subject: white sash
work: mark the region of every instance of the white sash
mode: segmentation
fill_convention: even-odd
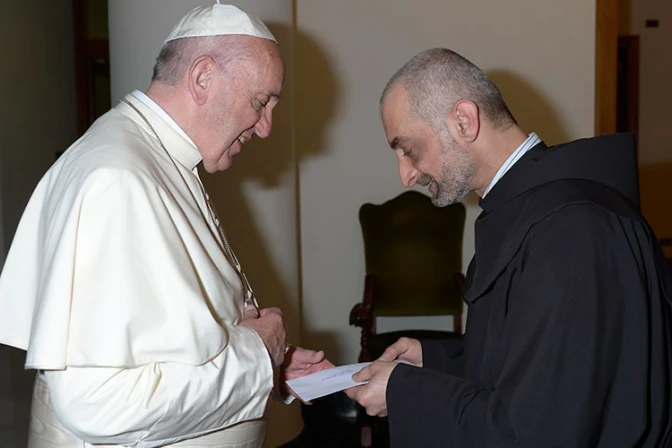
[[[37,374],[36,377],[32,402],[31,417],[28,442],[28,448],[122,448],[118,445],[92,445],[77,438],[63,426],[57,417],[51,405],[48,387],[41,374]],[[267,422],[265,418],[241,423],[222,430],[191,439],[168,445],[163,447],[198,448],[262,448],[266,436]]]

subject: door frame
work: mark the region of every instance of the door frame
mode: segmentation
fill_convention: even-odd
[[[103,61],[103,67],[109,72],[109,42],[107,38],[98,38],[92,39],[87,36],[87,25],[88,17],[86,0],[72,0],[73,16],[73,28],[75,64],[76,90],[78,122],[78,132],[80,137],[97,118],[94,86],[94,80],[97,68],[96,61]]]
[[[618,31],[618,0],[596,0],[596,55],[595,78],[595,135],[602,135],[616,132],[617,122],[617,65]]]

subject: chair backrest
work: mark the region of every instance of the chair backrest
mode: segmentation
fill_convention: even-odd
[[[375,276],[373,316],[429,315],[460,314],[462,310],[462,298],[453,274],[461,272],[462,244],[466,210],[462,203],[440,208],[433,205],[429,197],[416,191],[408,191],[380,205],[365,204],[360,207],[359,216],[363,234],[366,268],[366,273]]]

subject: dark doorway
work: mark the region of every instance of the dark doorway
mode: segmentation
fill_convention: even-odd
[[[75,54],[75,62],[77,93],[78,117],[78,131],[81,136],[95,120],[110,109],[110,70],[108,28],[108,13],[107,0],[73,0],[73,11]]]
[[[637,135],[638,131],[639,109],[639,36],[626,35],[628,36],[618,36],[617,77],[617,132],[629,132]]]

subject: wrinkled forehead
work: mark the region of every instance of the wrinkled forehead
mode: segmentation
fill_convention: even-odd
[[[269,56],[269,60],[270,70],[268,71],[272,72],[275,78],[279,78],[281,85],[283,81],[285,76],[285,70],[284,63],[282,59],[277,45],[275,45],[273,52]]]
[[[276,51],[275,54],[271,54],[268,60],[261,68],[261,69],[265,75],[262,82],[265,88],[274,93],[274,96],[279,96],[284,82],[285,71],[283,62],[278,51]]]
[[[278,72],[284,76],[284,66],[279,47],[276,43],[263,39],[254,39],[252,47],[252,51],[258,63],[277,74]]]
[[[255,38],[251,38],[246,43],[245,49],[240,55],[237,66],[240,71],[236,81],[240,85],[247,84],[248,88],[255,90],[266,91],[279,95],[284,79],[284,67],[277,44],[268,40]]]

